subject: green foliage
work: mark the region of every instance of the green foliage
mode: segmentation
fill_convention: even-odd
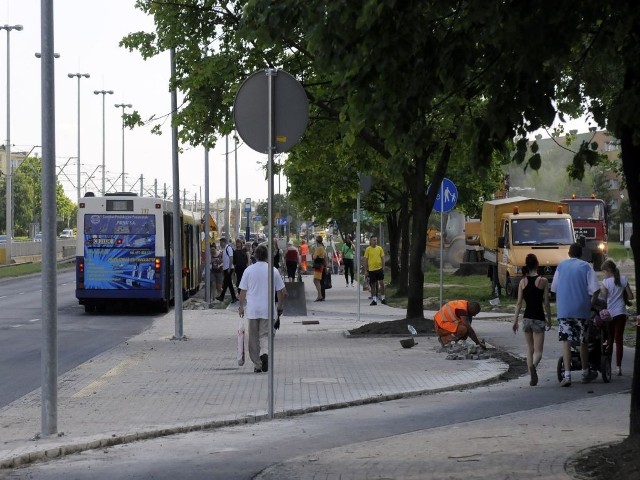
[[[38,156],[25,158],[13,173],[12,181],[13,199],[13,224],[14,236],[29,236],[29,226],[33,223],[42,224],[41,214],[42,210],[41,160]],[[76,215],[77,207],[65,194],[61,184],[57,182],[56,189],[57,216],[72,220],[69,225],[74,226],[76,222]],[[2,225],[6,226],[6,184],[4,180],[0,185],[0,221]]]

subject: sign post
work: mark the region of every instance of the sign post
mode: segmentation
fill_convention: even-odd
[[[291,75],[285,71],[269,68],[254,73],[242,84],[234,101],[234,118],[237,130],[240,136],[251,149],[268,154],[268,234],[273,235],[273,158],[275,153],[287,152],[300,140],[306,129],[308,121],[308,98],[302,85]],[[268,418],[273,419],[274,412],[273,363],[273,329],[269,327],[268,344],[269,348],[268,365]],[[269,273],[273,268],[274,239],[268,238]],[[273,302],[269,302],[268,325],[273,325],[274,311]],[[268,291],[274,292],[273,275],[268,274]]]
[[[440,286],[439,290],[440,300],[440,308],[442,308],[443,302],[443,267],[444,261],[443,257],[444,253],[444,237],[443,214],[452,210],[455,206],[457,202],[458,194],[457,188],[453,182],[447,178],[443,178],[437,194],[433,209],[441,214],[440,217]]]

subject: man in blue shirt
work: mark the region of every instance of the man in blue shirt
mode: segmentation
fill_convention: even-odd
[[[573,243],[569,249],[569,259],[563,261],[558,265],[552,281],[551,289],[556,295],[557,314],[559,339],[563,344],[564,377],[560,386],[567,387],[571,385],[571,343],[580,341],[581,346],[580,353],[582,368],[582,383],[588,383],[597,376],[597,372],[590,372],[588,365],[588,350],[586,335],[585,323],[590,316],[592,294],[600,289],[595,272],[590,264],[580,259],[582,255],[582,246],[578,243]]]

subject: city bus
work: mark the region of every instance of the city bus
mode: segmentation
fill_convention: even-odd
[[[86,312],[104,311],[108,305],[150,303],[166,313],[174,302],[173,235],[174,216],[172,203],[160,198],[140,197],[134,193],[107,193],[103,198],[88,192],[79,203],[78,210],[76,256],[76,297]],[[197,213],[181,210],[179,221],[180,225],[182,251],[181,270],[182,294],[185,299],[199,290],[202,269],[199,242],[201,223]]]

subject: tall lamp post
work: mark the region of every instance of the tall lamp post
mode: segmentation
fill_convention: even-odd
[[[77,93],[77,200],[78,204],[80,203],[81,193],[81,164],[80,147],[81,143],[80,128],[81,128],[80,115],[81,110],[80,107],[80,81],[82,77],[87,78],[91,77],[89,73],[68,73],[68,78],[77,78],[77,86],[78,84]]]
[[[122,192],[125,192],[125,139],[124,135],[125,129],[125,119],[124,121],[125,108],[132,108],[132,104],[126,104],[123,103],[119,104],[115,104],[115,108],[122,108]]]
[[[24,29],[22,25],[6,25],[0,26],[0,30],[6,30],[7,34],[7,104],[6,108],[7,118],[7,124],[6,159],[6,232],[5,262],[8,266],[11,262],[11,247],[13,231],[12,216],[12,171],[11,152],[10,129],[10,73],[10,32],[13,30],[20,31]]]
[[[94,94],[97,95],[102,94],[102,157],[102,195],[104,196],[106,192],[105,175],[106,170],[105,155],[105,100],[106,94],[111,94],[115,93],[111,90],[94,90]]]

